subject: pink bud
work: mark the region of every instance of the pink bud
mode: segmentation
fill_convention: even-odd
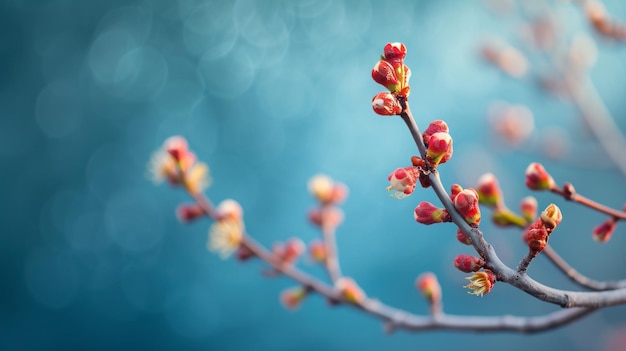
[[[423,131],[422,137],[424,142],[428,147],[429,140],[432,135],[438,132],[442,132],[449,133],[449,129],[448,126],[445,121],[441,120],[436,120],[432,122],[431,122],[424,132]]]
[[[479,178],[478,183],[476,190],[479,195],[479,202],[488,206],[495,207],[501,205],[502,199],[502,193],[497,180],[495,176],[491,173],[487,173]]]
[[[205,213],[203,209],[195,203],[190,204],[183,204],[179,205],[176,211],[178,218],[180,222],[185,223],[191,222],[205,215]]]
[[[380,60],[374,67],[372,71],[372,78],[378,83],[386,87],[389,91],[393,93],[398,91],[400,87],[400,83],[396,75],[395,71],[393,67],[389,62]]]
[[[246,261],[255,256],[254,252],[253,252],[245,245],[240,245],[238,249],[236,254],[238,260],[243,262]]]
[[[437,132],[430,136],[428,146],[426,157],[427,161],[434,167],[443,161],[444,156],[449,153],[448,160],[451,155],[452,141],[450,134],[443,132]]]
[[[365,300],[365,294],[352,278],[342,277],[335,282],[335,286],[339,291],[343,297],[346,301],[355,304],[359,304]]]
[[[414,209],[414,217],[417,222],[423,224],[428,225],[436,223],[447,222],[451,221],[448,211],[446,209],[437,207],[429,202],[423,201]]]
[[[531,163],[526,170],[525,174],[526,176],[526,185],[529,189],[534,190],[548,190],[553,188],[556,186],[554,180],[541,164],[537,163]]]
[[[401,62],[406,56],[407,51],[406,47],[403,43],[397,42],[392,43],[385,44],[384,51],[384,56],[383,56],[385,60],[391,63]]]
[[[485,261],[481,258],[466,254],[459,254],[454,260],[454,266],[461,271],[465,273],[475,272],[481,269],[485,265]]]
[[[471,188],[467,188],[460,192],[454,199],[454,205],[457,210],[469,225],[476,227],[479,225],[481,217],[479,205],[478,200],[478,195],[476,191]]]
[[[593,239],[599,242],[603,243],[608,241],[612,235],[616,227],[617,223],[614,218],[610,218],[593,229],[592,235]]]
[[[169,138],[164,142],[164,148],[172,157],[172,158],[178,162],[180,161],[184,154],[188,153],[188,147],[187,142],[185,138],[181,136],[173,136]]]
[[[388,191],[394,191],[393,196],[399,199],[403,198],[409,195],[413,192],[415,188],[416,182],[419,176],[419,171],[416,167],[410,166],[408,167],[398,168],[391,173],[388,177],[390,184],[387,188]]]
[[[295,287],[283,291],[280,295],[280,301],[283,306],[291,310],[296,310],[301,304],[301,303],[306,296],[307,292],[304,288],[300,287]]]
[[[417,278],[415,283],[417,288],[423,295],[427,299],[430,304],[436,304],[440,303],[442,294],[441,293],[441,288],[436,276],[432,272],[427,272],[422,274]]]
[[[450,190],[451,190],[450,195],[451,202],[452,201],[454,201],[454,198],[464,189],[458,184],[452,184]]]
[[[536,199],[532,196],[527,196],[521,200],[520,207],[521,213],[524,218],[529,222],[532,222],[535,218],[537,214],[537,210],[538,204]]]
[[[380,92],[373,97],[372,102],[372,107],[375,113],[385,116],[400,115],[402,112],[402,107],[394,95],[389,92]]]
[[[326,248],[324,244],[321,240],[315,240],[311,241],[308,246],[309,250],[309,254],[311,258],[313,261],[322,263],[326,261],[327,253]]]
[[[296,259],[305,251],[305,246],[303,242],[298,238],[290,238],[285,244],[279,243],[274,244],[272,251],[274,255],[284,263],[290,264],[296,261]]]
[[[472,243],[471,238],[464,233],[461,229],[457,229],[456,236],[457,240],[461,243],[467,245],[472,245]]]

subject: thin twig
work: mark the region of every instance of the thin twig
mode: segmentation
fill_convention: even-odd
[[[333,283],[337,282],[342,276],[341,270],[339,264],[335,235],[335,227],[329,224],[329,220],[331,208],[327,207],[330,205],[323,205],[321,211],[322,224],[321,228],[326,254],[324,264],[330,278]]]
[[[608,215],[611,216],[617,220],[626,220],[626,212],[613,209],[581,195],[577,193],[573,193],[563,190],[556,186],[554,186],[550,191],[563,197],[564,199],[581,204],[589,208]]]

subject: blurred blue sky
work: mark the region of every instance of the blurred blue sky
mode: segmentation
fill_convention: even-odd
[[[479,52],[484,39],[498,37],[522,47],[519,33],[525,22],[515,11],[495,14],[482,1],[334,1],[330,0],[270,1],[150,0],[139,1],[5,0],[0,5],[0,157],[3,162],[0,249],[0,271],[4,281],[0,296],[0,349],[5,350],[197,350],[374,350],[475,348],[480,349],[604,349],[609,336],[626,327],[624,306],[602,311],[567,327],[533,336],[436,332],[386,335],[380,322],[348,307],[331,307],[314,295],[295,314],[280,307],[278,294],[294,284],[283,278],[268,280],[259,274],[262,264],[220,260],[205,249],[207,221],[185,226],[178,223],[173,210],[188,198],[178,189],[153,185],[145,176],[150,153],[171,135],[184,135],[199,158],[209,163],[214,182],[207,194],[216,201],[231,197],[243,204],[248,231],[266,245],[297,235],[308,241],[318,234],[306,221],[306,210],[314,204],[306,192],[306,182],[315,173],[324,172],[350,186],[350,196],[344,207],[346,219],[337,236],[343,272],[355,278],[368,294],[394,306],[423,314],[428,308],[412,287],[416,275],[433,270],[442,282],[445,311],[456,314],[542,314],[556,309],[500,283],[483,299],[465,294],[463,274],[452,268],[452,258],[469,250],[455,242],[453,225],[426,227],[415,224],[411,211],[422,200],[435,201],[432,192],[421,190],[401,201],[388,197],[386,176],[395,168],[406,166],[416,150],[401,120],[376,116],[370,108],[371,97],[381,89],[369,77],[385,43],[400,40],[408,46],[407,64],[413,69],[411,106],[422,129],[433,119],[446,119],[455,143],[455,156],[441,168],[443,183],[472,186],[484,171],[498,175],[511,208],[528,192],[523,186],[523,171],[532,160],[545,163],[558,181],[572,181],[580,192],[619,209],[626,198],[625,176],[611,167],[586,131],[573,106],[539,89],[533,76],[513,80],[482,61]],[[599,279],[624,278],[626,232],[620,227],[608,245],[592,242],[591,229],[605,217],[545,194],[537,194],[541,206],[556,200],[566,218],[550,242],[582,272]],[[599,39],[599,56],[590,74],[622,131],[626,130],[625,46]],[[493,100],[525,105],[533,112],[536,132],[522,149],[511,149],[495,141],[486,114]],[[514,266],[525,252],[517,230],[495,228],[486,222],[483,229],[506,263]],[[591,33],[579,8],[566,2],[547,2],[558,20],[564,43],[577,33]],[[541,257],[529,269],[535,278],[561,288],[575,288]],[[541,145],[564,133],[569,137],[564,158],[553,160],[543,155]],[[528,51],[533,74],[549,68],[537,52]],[[626,2],[605,1],[613,15],[626,20]],[[324,278],[321,269],[305,263],[303,269]]]

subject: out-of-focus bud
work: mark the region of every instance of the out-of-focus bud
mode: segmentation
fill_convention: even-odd
[[[492,207],[496,207],[502,204],[502,193],[497,180],[495,176],[491,173],[486,173],[479,178],[478,183],[476,190],[479,196],[479,202],[488,206]]]
[[[254,252],[253,252],[245,245],[240,245],[236,253],[237,259],[242,262],[246,261],[255,256]]]
[[[176,211],[177,217],[181,223],[188,223],[193,221],[205,215],[204,210],[199,206],[195,202],[190,204],[182,204],[178,206]]]
[[[399,102],[394,95],[389,92],[380,92],[373,97],[372,102],[372,107],[375,113],[385,116],[400,115],[402,112],[402,107]]]
[[[527,196],[521,200],[520,204],[520,208],[522,216],[527,222],[532,222],[535,218],[537,214],[537,210],[538,206],[537,200],[532,196]]]
[[[450,215],[446,209],[437,207],[430,202],[422,201],[414,210],[414,217],[417,222],[423,224],[428,225],[438,223],[447,222],[451,221]]]
[[[339,226],[342,222],[344,218],[343,212],[339,208],[333,207],[323,209],[313,209],[309,211],[308,216],[309,221],[313,224],[319,226],[326,226],[330,228],[335,228]]]
[[[382,85],[387,88],[390,92],[394,93],[399,91],[400,87],[400,83],[397,77],[393,66],[387,61],[381,60],[376,64],[372,70],[372,78],[378,83]]]
[[[603,243],[608,241],[612,235],[617,225],[617,221],[613,218],[609,218],[609,219],[605,221],[599,225],[594,228],[592,234],[593,239],[599,242]]]
[[[218,205],[216,209],[217,213],[219,219],[231,219],[235,221],[241,221],[243,217],[243,210],[240,204],[235,200],[229,199],[221,201]]]
[[[335,286],[340,292],[343,298],[348,302],[355,304],[359,304],[364,301],[366,295],[353,279],[346,277],[342,277],[335,282]]]
[[[479,296],[489,293],[492,289],[496,281],[496,278],[492,271],[486,269],[483,271],[477,272],[470,276],[465,278],[470,281],[468,285],[463,286],[471,291],[467,293]]]
[[[526,179],[525,182],[527,187],[532,190],[548,190],[554,188],[556,185],[553,179],[549,173],[545,169],[541,164],[534,162],[529,165],[526,170],[525,175]]]
[[[456,237],[459,242],[466,245],[472,245],[472,241],[470,237],[465,234],[461,229],[457,228]]]
[[[294,287],[283,291],[280,295],[280,301],[283,306],[290,310],[295,310],[299,308],[303,300],[307,294],[307,290],[302,287],[298,286],[299,287]]]
[[[423,142],[424,142],[427,147],[431,136],[436,133],[440,132],[449,133],[449,128],[445,121],[441,120],[436,120],[432,122],[431,122],[427,128],[425,130],[422,135]]]
[[[527,59],[525,57],[520,51],[503,41],[493,41],[483,45],[482,50],[483,57],[510,76],[515,78],[519,78],[525,75],[527,71],[528,65]]]
[[[562,219],[562,215],[561,211],[559,207],[552,203],[552,204],[548,205],[544,211],[540,215],[540,219],[548,232],[552,232],[558,225]]]
[[[430,272],[426,272],[417,277],[415,284],[417,289],[426,299],[431,305],[440,304],[442,296],[440,284],[438,282],[436,275]]]
[[[450,158],[452,153],[452,143],[453,141],[449,133],[442,132],[438,132],[431,135],[429,139],[427,152],[426,154],[426,158],[429,163],[432,167],[436,167],[440,163],[444,163],[444,156],[449,155],[446,160]]]
[[[273,253],[284,263],[294,263],[297,259],[305,250],[305,245],[300,238],[291,238],[284,244],[275,244],[273,248]]]
[[[322,263],[326,261],[327,257],[327,252],[326,248],[324,244],[321,240],[316,239],[316,240],[311,241],[308,246],[310,259],[311,258],[314,262]]]
[[[534,129],[534,116],[530,109],[522,105],[512,105],[502,102],[496,102],[490,106],[488,114],[489,116],[489,123],[497,137],[512,147],[517,147],[524,143],[530,136]]]
[[[174,136],[167,139],[164,143],[164,148],[170,155],[175,161],[180,162],[184,156],[185,157],[188,152],[188,146],[187,142],[185,138],[180,136]]]
[[[509,208],[501,207],[495,209],[492,214],[492,219],[495,224],[502,227],[512,226],[513,225],[523,228],[529,223],[524,218],[519,216],[508,209]]]
[[[405,197],[409,195],[413,192],[415,188],[416,182],[419,176],[419,171],[416,167],[410,166],[409,167],[399,168],[393,171],[388,177],[390,184],[386,189],[389,191],[394,191],[392,196],[400,199]]]
[[[331,178],[327,176],[322,174],[318,174],[313,177],[309,180],[308,187],[309,191],[313,197],[322,203],[327,203],[331,201],[333,192],[334,184]]]
[[[485,261],[482,258],[466,254],[459,254],[454,260],[454,266],[461,271],[465,273],[475,272],[481,269],[485,265]]]
[[[469,225],[475,227],[479,225],[481,217],[479,205],[479,198],[477,192],[471,188],[467,188],[460,192],[454,199],[454,205],[456,209]]]

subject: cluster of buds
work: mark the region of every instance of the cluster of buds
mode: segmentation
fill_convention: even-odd
[[[559,208],[555,204],[551,204],[540,214],[539,218],[528,227],[523,234],[523,240],[527,243],[531,254],[536,255],[545,249],[549,236],[562,220],[562,214]]]
[[[343,212],[335,206],[343,202],[347,198],[348,190],[346,186],[342,183],[334,181],[328,176],[319,174],[315,176],[309,181],[308,186],[309,191],[313,197],[317,200],[320,206],[309,211],[308,217],[310,222],[320,227],[325,227],[331,229],[336,228],[343,220]]]
[[[221,202],[216,209],[216,220],[209,229],[209,235],[207,246],[210,251],[218,252],[222,258],[226,258],[240,247],[242,243],[244,234],[243,211],[240,205],[234,200],[228,199]]]
[[[294,287],[284,290],[280,295],[280,301],[282,305],[286,308],[290,310],[295,310],[299,308],[301,303],[308,294],[308,290],[300,286],[296,286],[298,287]]]
[[[427,272],[422,274],[416,279],[415,284],[418,291],[424,296],[431,306],[435,306],[441,304],[442,295],[441,288],[436,276],[432,272]]]
[[[492,271],[488,269],[484,269],[483,271],[476,272],[472,275],[465,278],[470,281],[467,285],[463,286],[471,291],[467,293],[479,296],[483,296],[491,291],[496,281],[496,276]]]
[[[290,238],[284,243],[275,243],[272,249],[272,253],[284,264],[292,264],[304,253],[305,249],[305,245],[301,239],[297,238]]]
[[[341,295],[347,302],[355,304],[359,304],[363,302],[366,297],[365,293],[363,291],[356,283],[353,279],[346,277],[342,277],[335,282],[335,288],[339,291]]]
[[[528,188],[532,190],[549,190],[555,188],[556,186],[554,179],[552,177],[545,169],[541,164],[535,162],[530,164],[527,168],[525,172],[525,183]]]
[[[180,136],[174,136],[167,139],[159,150],[153,153],[151,158],[149,168],[153,179],[156,183],[166,180],[173,186],[183,185],[191,194],[196,194],[204,190],[210,184],[209,173],[209,168],[205,163],[197,162],[195,154],[189,150],[186,139]]]
[[[445,121],[441,120],[436,120],[431,122],[422,135],[423,142],[427,148],[426,160],[431,167],[435,167],[439,164],[445,163],[451,158],[453,151],[453,141],[449,133],[449,128]]]
[[[403,63],[406,56],[406,48],[404,44],[396,42],[394,43],[389,43],[385,45],[383,54],[372,70],[372,78],[378,83],[388,89],[388,92],[381,92],[375,95],[372,101],[373,110],[378,114],[387,116],[401,114],[403,109],[398,99],[407,99],[410,91],[409,81],[411,73],[409,68]]]
[[[414,219],[419,223],[427,225],[438,223],[447,222],[452,222],[451,218],[448,212],[445,208],[440,208],[427,201],[422,201],[414,210]]]
[[[452,186],[451,199],[457,211],[471,227],[476,227],[480,224],[481,216],[479,205],[479,194],[472,188],[461,189],[463,188],[456,184]]]

